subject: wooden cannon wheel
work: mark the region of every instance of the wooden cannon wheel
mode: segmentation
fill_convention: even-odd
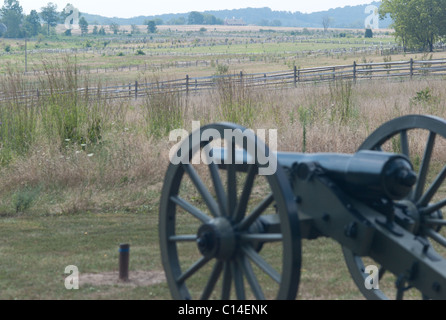
[[[167,280],[173,299],[179,300],[184,299],[281,299],[296,299],[300,277],[301,255],[301,243],[299,223],[296,205],[291,187],[283,168],[279,167],[273,175],[259,176],[259,170],[262,166],[259,156],[270,155],[268,147],[254,135],[246,135],[242,145],[237,145],[238,150],[244,150],[254,161],[246,166],[234,164],[221,164],[209,161],[211,145],[218,144],[217,137],[224,141],[227,130],[245,132],[243,127],[232,124],[213,124],[201,128],[190,135],[181,145],[183,160],[178,164],[171,163],[167,171],[160,201],[159,224],[160,249]],[[255,146],[254,154],[249,146]]]
[[[446,155],[446,121],[436,117],[420,115],[410,115],[394,119],[377,129],[361,146],[358,150],[372,150],[402,153],[409,157],[418,173],[418,180],[409,196],[402,201],[395,203],[405,207],[409,218],[415,222],[410,227],[411,232],[432,242],[436,251],[445,258],[446,250],[446,238],[441,233],[441,227],[446,224],[441,210],[446,204],[446,191],[444,183],[446,176],[446,166],[444,162]],[[379,289],[367,289],[365,285],[366,277],[370,276],[365,271],[366,266],[375,263],[357,255],[349,249],[344,247],[343,252],[346,263],[354,281],[360,290],[367,299],[386,299],[393,298],[402,299],[404,295],[410,298],[428,298],[417,292],[411,294],[409,286],[396,288],[398,281],[397,275],[389,275],[390,272],[381,267],[379,269]],[[388,281],[390,285],[386,287],[383,279],[388,276],[394,278]]]

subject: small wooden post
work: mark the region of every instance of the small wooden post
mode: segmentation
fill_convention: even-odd
[[[138,81],[135,81],[135,100],[139,99],[138,98]]]
[[[128,281],[129,279],[129,261],[130,245],[128,244],[121,244],[119,248],[119,279],[122,281]]]
[[[353,80],[356,85],[357,72],[356,70],[357,68],[357,66],[356,61],[354,61],[353,66]]]
[[[294,86],[297,87],[298,75],[298,73],[297,66],[294,66]]]

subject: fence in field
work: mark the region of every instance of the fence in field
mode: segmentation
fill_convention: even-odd
[[[276,88],[291,88],[310,83],[319,83],[345,80],[353,82],[376,79],[384,79],[388,80],[395,79],[412,79],[416,77],[437,76],[446,76],[446,59],[437,60],[417,61],[412,59],[408,61],[385,62],[379,63],[354,63],[350,65],[342,65],[300,69],[296,67],[288,71],[248,74],[243,73],[219,75],[204,77],[186,77],[181,79],[146,83],[135,82],[120,86],[78,88],[77,91],[55,92],[59,94],[76,94],[91,99],[114,99],[131,98],[136,99],[158,93],[182,93],[189,95],[216,88],[219,84],[228,82],[249,87]],[[31,89],[16,93],[13,97],[4,92],[0,94],[0,103],[8,101],[21,102],[36,102],[55,93],[44,90]]]

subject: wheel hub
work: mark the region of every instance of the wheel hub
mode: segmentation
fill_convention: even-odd
[[[227,260],[233,257],[236,247],[237,242],[232,224],[226,218],[217,218],[201,226],[198,231],[197,238],[197,246],[202,255],[207,258],[216,258],[222,260]]]

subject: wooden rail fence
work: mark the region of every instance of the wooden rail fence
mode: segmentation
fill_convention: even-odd
[[[296,67],[292,70],[286,71],[250,74],[246,73],[218,75],[203,77],[188,77],[181,79],[148,83],[135,82],[120,86],[77,88],[77,94],[93,99],[116,99],[129,98],[136,99],[158,93],[183,93],[189,95],[216,88],[219,83],[229,81],[251,87],[288,88],[307,83],[318,83],[344,80],[353,82],[376,79],[412,79],[416,77],[437,76],[446,76],[446,59],[419,61],[411,59],[406,61],[375,63],[354,63],[350,65],[342,65],[300,69]],[[12,96],[6,92],[0,92],[0,103],[11,101],[23,103],[35,103],[42,99],[55,93],[40,89],[32,89],[16,93]],[[61,91],[56,94],[72,94],[74,91]]]

